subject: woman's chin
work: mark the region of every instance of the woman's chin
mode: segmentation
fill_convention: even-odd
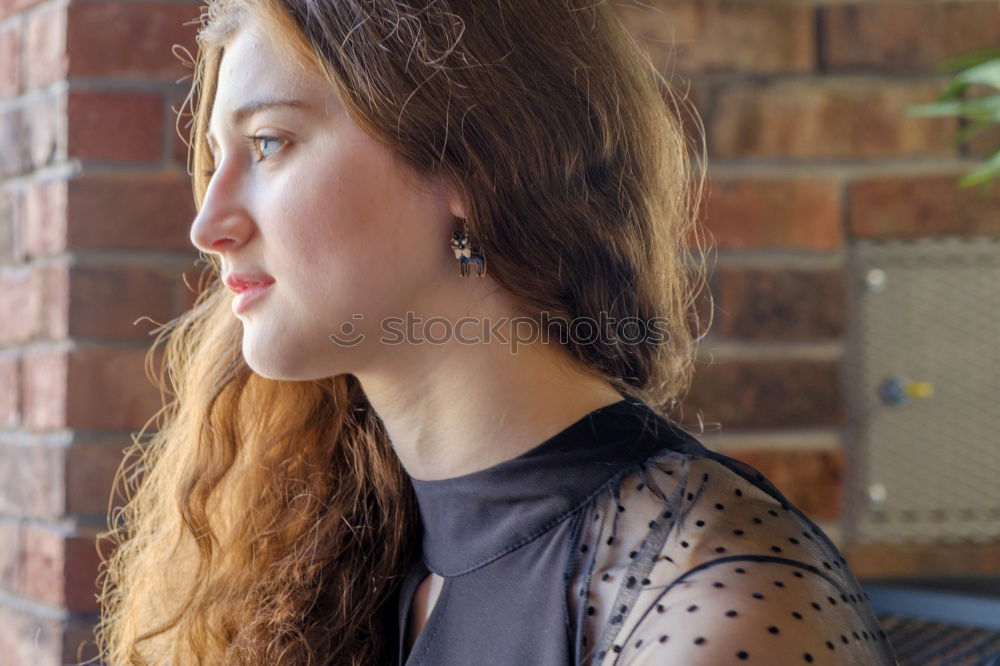
[[[277,380],[291,380],[300,379],[299,374],[304,363],[297,353],[288,346],[287,341],[282,342],[277,340],[263,340],[253,333],[253,325],[247,325],[244,330],[242,350],[245,361],[252,371],[265,378]]]
[[[249,330],[245,330],[242,348],[244,358],[247,364],[254,373],[268,379],[290,381],[307,381],[321,379],[349,371],[341,366],[336,356],[332,354],[307,353],[307,346],[291,344],[287,338],[256,339]]]

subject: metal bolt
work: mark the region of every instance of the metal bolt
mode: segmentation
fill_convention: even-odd
[[[868,493],[871,503],[876,504],[880,504],[885,502],[887,498],[887,488],[881,483],[874,483],[869,486]]]
[[[874,268],[867,271],[865,278],[865,283],[868,291],[877,293],[884,291],[886,284],[886,275],[884,270],[878,268]]]

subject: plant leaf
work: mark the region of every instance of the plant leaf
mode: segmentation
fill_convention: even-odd
[[[973,137],[994,124],[992,120],[987,119],[970,120],[970,124],[962,128],[956,136],[956,143],[960,145],[965,143]]]
[[[969,173],[962,177],[959,181],[960,187],[970,187],[978,184],[985,183],[1000,175],[1000,150],[988,160]]]
[[[937,102],[910,106],[905,108],[906,114],[910,116],[925,117],[958,116],[971,120],[989,120],[1000,121],[1000,94],[982,97],[941,102]]]
[[[991,48],[960,55],[951,58],[946,60],[939,65],[939,71],[958,72],[994,59],[1000,58],[1000,48]]]
[[[957,78],[968,84],[980,84],[989,85],[1000,90],[1000,58],[982,63],[962,72]]]
[[[907,116],[922,117],[929,117],[952,116],[960,115],[962,108],[962,101],[943,101],[909,106],[904,109]]]

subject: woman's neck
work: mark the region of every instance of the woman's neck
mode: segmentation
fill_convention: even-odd
[[[532,448],[595,409],[621,400],[623,396],[607,381],[586,371],[559,343],[535,341],[520,346],[514,354],[508,344],[498,343],[424,345],[412,346],[403,363],[394,363],[391,371],[357,376],[369,400],[385,426],[393,446],[409,476],[423,480],[437,480],[472,473],[515,457]]]

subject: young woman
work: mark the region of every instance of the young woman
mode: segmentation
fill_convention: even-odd
[[[141,446],[131,496],[111,531],[118,546],[108,564],[99,639],[109,664],[463,664],[894,664],[890,643],[844,559],[823,532],[750,466],[708,450],[669,418],[689,383],[699,328],[694,306],[705,268],[687,246],[701,243],[694,217],[704,177],[694,178],[673,95],[654,75],[604,3],[591,0],[283,0],[212,0],[203,18],[192,96],[194,190],[199,209],[190,236],[211,267],[196,306],[164,331],[170,400],[154,438]]]

